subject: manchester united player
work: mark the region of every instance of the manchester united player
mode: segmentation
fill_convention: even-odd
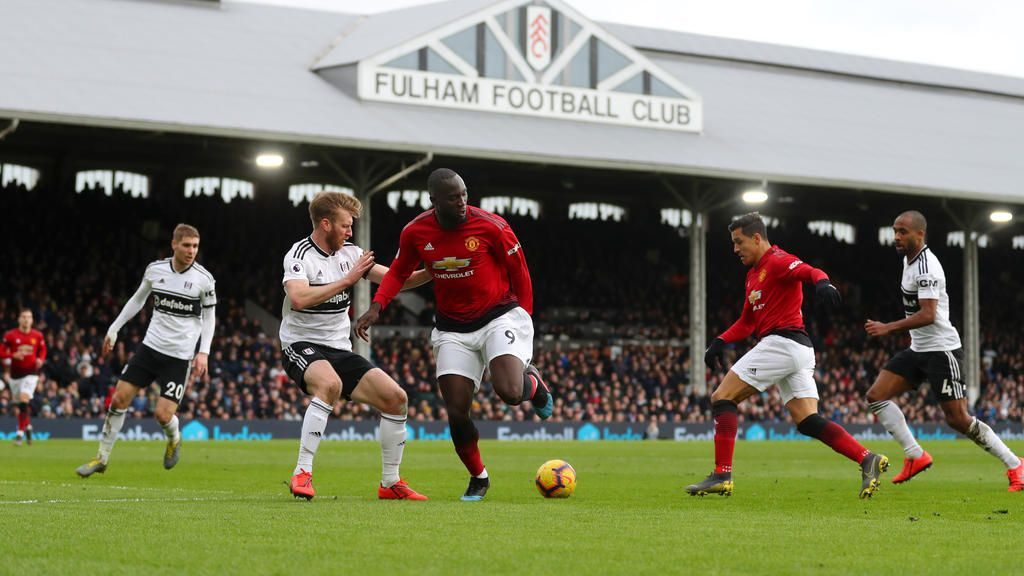
[[[17,418],[17,433],[14,441],[15,445],[22,445],[23,438],[30,446],[32,442],[32,427],[30,417],[30,402],[38,384],[38,373],[45,361],[47,350],[42,333],[32,328],[34,322],[32,310],[24,308],[19,311],[18,327],[7,332],[4,336],[3,343],[6,353],[2,355],[3,359],[5,380],[10,383],[12,399],[15,403],[15,411]]]
[[[840,302],[840,296],[826,274],[769,243],[763,219],[755,212],[740,217],[729,225],[734,251],[750,269],[746,276],[746,300],[739,320],[712,342],[705,354],[705,362],[712,370],[722,364],[722,355],[727,344],[742,341],[755,333],[760,340],[757,345],[735,363],[712,395],[712,410],[715,426],[715,470],[704,480],[685,488],[692,495],[718,494],[727,496],[733,493],[732,462],[738,424],[737,405],[744,400],[777,384],[783,401],[801,433],[819,440],[861,466],[862,474],[861,498],[868,498],[878,489],[880,474],[888,468],[888,457],[871,453],[839,425],[818,415],[818,394],[813,376],[815,357],[810,339],[805,329],[801,311],[803,283],[814,283],[818,304],[837,306]]]
[[[469,415],[474,392],[478,390],[485,368],[489,369],[494,390],[504,402],[513,406],[529,400],[538,416],[546,420],[553,412],[553,400],[538,370],[531,364],[533,349],[533,296],[531,280],[521,245],[507,222],[499,216],[467,204],[467,190],[463,179],[454,171],[442,168],[430,173],[427,190],[434,208],[414,218],[401,232],[399,250],[389,272],[384,278],[368,311],[357,321],[356,334],[368,340],[367,328],[378,321],[380,312],[389,304],[418,263],[425,262],[434,279],[437,312],[432,336],[439,384],[447,409],[451,434],[456,451],[472,477],[462,500],[477,501],[483,499],[489,487],[489,478],[478,449],[478,432]]]
[[[892,356],[866,394],[870,409],[905,451],[904,469],[891,480],[897,484],[908,481],[932,466],[933,459],[915,440],[902,412],[891,400],[927,380],[938,399],[948,425],[1000,460],[1005,466],[1011,492],[1024,491],[1024,461],[1014,454],[988,425],[970,415],[961,374],[960,361],[962,350],[958,332],[949,319],[949,300],[946,290],[946,279],[942,265],[925,243],[927,224],[924,215],[917,211],[908,211],[899,215],[893,225],[896,252],[903,256],[903,273],[901,281],[905,318],[887,323],[867,319],[865,329],[869,336],[881,337],[891,333],[909,330],[911,337],[911,347]]]

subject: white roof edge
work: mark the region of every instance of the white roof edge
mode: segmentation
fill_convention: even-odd
[[[762,42],[608,22],[598,22],[602,27],[637,49],[673,54],[694,56],[816,71],[898,82],[982,92],[1024,98],[1024,78],[909,61],[890,59],[781,44]]]
[[[1008,203],[1015,203],[1019,200],[1000,195],[949,189],[925,188],[877,182],[807,177],[759,172],[711,169],[684,165],[618,161],[611,159],[584,158],[546,154],[534,154],[444,146],[392,142],[231,128],[142,121],[119,118],[110,118],[16,111],[0,108],[0,116],[24,120],[123,129],[164,131],[188,134],[237,138],[266,139],[293,143],[353,148],[375,151],[461,156],[477,159],[551,164],[583,168],[597,168],[743,180],[765,180],[776,183],[823,186],[846,189],[870,189],[874,191],[929,196],[938,195],[969,200]]]

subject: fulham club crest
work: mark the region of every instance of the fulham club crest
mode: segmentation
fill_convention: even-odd
[[[526,49],[527,61],[532,68],[539,71],[547,67],[551,61],[551,42],[552,38],[551,9],[547,7],[537,6],[527,6]]]

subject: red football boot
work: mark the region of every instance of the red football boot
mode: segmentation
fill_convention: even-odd
[[[312,483],[312,477],[311,473],[301,469],[300,472],[292,477],[290,484],[290,492],[297,498],[304,498],[308,500],[313,499],[315,492]]]
[[[392,486],[386,488],[380,485],[378,489],[378,499],[384,499],[409,500],[424,501],[429,499],[425,496],[410,488],[404,480],[400,480]]]
[[[1007,475],[1009,482],[1008,492],[1024,491],[1024,459],[1018,467],[1007,471]]]
[[[922,455],[916,459],[906,458],[901,472],[891,479],[894,484],[900,484],[909,481],[917,475],[929,469],[933,464],[933,458],[924,450]]]

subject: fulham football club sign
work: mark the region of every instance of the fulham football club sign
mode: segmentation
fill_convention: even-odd
[[[699,95],[639,53],[558,0],[506,0],[357,62],[358,96],[364,100],[530,116],[562,120],[592,122],[685,132],[702,131],[702,103]]]

